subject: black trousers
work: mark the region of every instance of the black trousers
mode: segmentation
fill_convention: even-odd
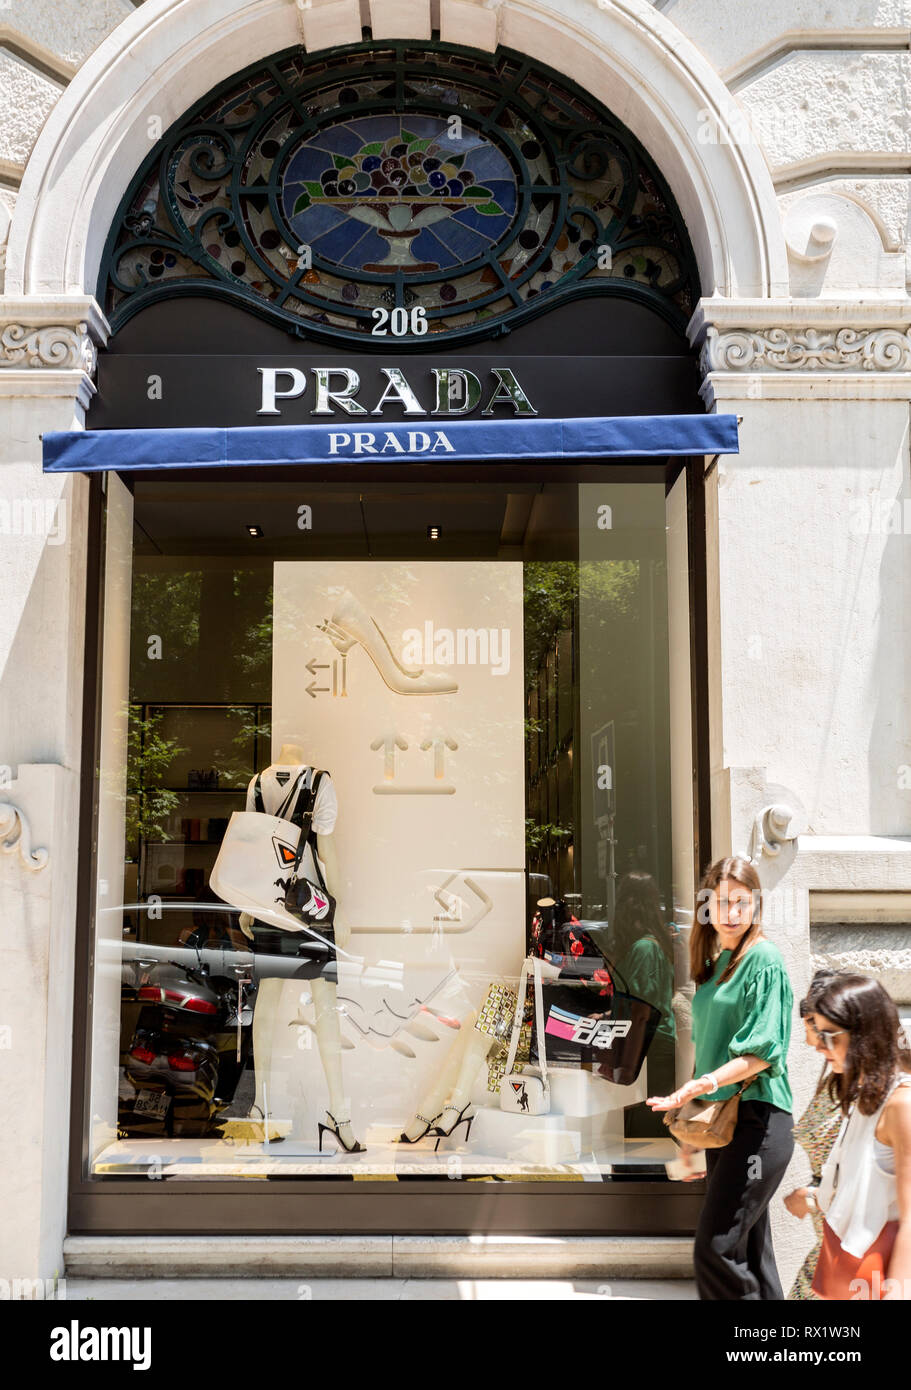
[[[782,1301],[784,1297],[775,1262],[768,1212],[769,1204],[784,1175],[794,1147],[792,1115],[763,1101],[740,1101],[737,1126],[729,1146],[707,1151],[707,1190],[695,1238],[694,1255],[696,1283],[700,1299],[719,1301]]]

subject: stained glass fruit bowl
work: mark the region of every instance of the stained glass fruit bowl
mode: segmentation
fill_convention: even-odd
[[[454,154],[436,137],[420,137],[403,128],[384,141],[367,141],[353,155],[327,154],[328,163],[318,180],[304,180],[292,207],[294,217],[310,208],[324,206],[345,212],[355,220],[369,226],[388,242],[389,254],[383,261],[363,264],[363,270],[382,272],[401,268],[413,273],[438,269],[436,262],[419,263],[411,253],[411,244],[421,230],[468,208],[481,217],[503,218],[504,210],[490,189],[477,181],[465,154]]]

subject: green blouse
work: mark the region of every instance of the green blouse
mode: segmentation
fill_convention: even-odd
[[[661,1011],[661,1018],[656,1033],[672,1044],[676,1042],[676,1027],[672,1006],[673,984],[673,968],[659,943],[653,937],[645,936],[635,942],[618,967],[619,979],[628,985],[630,993],[651,1003]]]
[[[693,1038],[695,1046],[695,1078],[716,1070],[732,1059],[751,1053],[771,1064],[750,1081],[742,1099],[767,1102],[785,1111],[792,1111],[793,1103],[787,1072],[787,1054],[790,1040],[793,994],[781,953],[770,941],[761,940],[751,947],[725,984],[716,983],[730,961],[731,951],[723,950],[715,963],[713,977],[698,987],[693,998]],[[713,1098],[724,1099],[736,1093],[738,1084],[722,1086]]]

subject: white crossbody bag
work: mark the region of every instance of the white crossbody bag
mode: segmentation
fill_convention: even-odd
[[[536,957],[527,957],[523,963],[517,993],[517,1002],[506,1066],[506,1073],[500,1081],[500,1109],[506,1112],[534,1116],[547,1115],[550,1111],[550,1088],[548,1079],[544,1027],[543,996],[541,976],[541,961]],[[529,964],[533,971],[539,1075],[533,1072],[514,1072],[514,1067],[524,1015]]]
[[[213,892],[232,907],[268,924],[290,932],[317,934],[304,921],[288,912],[285,905],[286,888],[292,875],[319,880],[320,876],[310,844],[305,843],[302,865],[299,860],[301,819],[297,814],[298,807],[323,774],[316,769],[306,768],[293,781],[275,815],[269,815],[263,810],[233,812],[210,875],[209,885]],[[322,910],[323,919],[330,913],[328,900]],[[312,804],[306,820],[309,829],[313,808]],[[257,801],[262,804],[261,791]]]

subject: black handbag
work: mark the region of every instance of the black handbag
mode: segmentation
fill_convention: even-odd
[[[543,982],[544,1008],[544,1027],[548,1060],[551,1066],[593,1066],[597,1074],[617,1085],[631,1085],[636,1081],[661,1019],[661,1011],[650,1003],[615,986],[613,975],[621,978],[613,965],[602,957],[605,968],[597,972],[601,978],[552,980]],[[536,1039],[533,1035],[531,1050],[532,1060],[537,1056]]]
[[[324,933],[331,934],[336,908],[336,901],[325,886],[320,869],[315,834],[312,830],[312,821],[317,794],[325,771],[313,772],[308,786],[303,778],[299,779],[275,814],[299,827],[299,840],[289,879],[276,879],[276,886],[284,889],[284,909],[307,927],[318,927]],[[319,882],[315,883],[299,872],[308,843],[312,850],[312,861]],[[261,792],[257,785],[254,790],[254,801]]]

